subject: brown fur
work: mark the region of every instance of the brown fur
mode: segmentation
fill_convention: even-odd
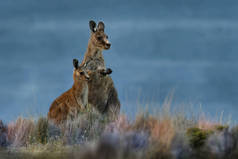
[[[70,89],[54,100],[50,107],[49,113],[48,114],[48,118],[54,122],[54,123],[58,124],[66,120],[69,116],[73,117],[78,114],[78,112],[86,107],[88,103],[88,83],[90,72],[89,73],[89,74],[80,67],[76,67],[74,70],[73,75],[74,83],[72,87]]]
[[[89,89],[89,94],[88,99],[89,104],[95,107],[102,113],[106,113],[110,115],[114,116],[118,114],[120,110],[120,102],[118,98],[117,92],[115,88],[111,77],[109,76],[102,77],[97,74],[94,74],[91,78],[90,82],[88,83]],[[106,49],[106,50],[110,48],[110,44],[108,40],[108,36],[104,33],[104,26],[103,22],[99,22],[97,28],[96,27],[96,23],[92,21],[89,22],[89,23],[91,31],[91,35],[89,41],[87,50],[85,54],[84,59],[80,66],[82,66],[88,70],[92,70],[103,69],[105,70],[105,66],[104,59],[102,53],[102,51]]]
[[[50,107],[50,109],[48,113],[48,118],[56,124],[59,124],[63,122],[69,118],[75,118],[78,114],[81,111],[87,107],[88,103],[88,83],[90,80],[90,76],[95,76],[95,74],[101,78],[100,76],[105,76],[109,74],[113,71],[109,68],[107,70],[101,69],[100,69],[93,71],[85,71],[84,67],[79,67],[78,64],[78,60],[74,59],[73,62],[75,68],[73,72],[73,76],[74,82],[73,86],[70,89],[54,100]]]

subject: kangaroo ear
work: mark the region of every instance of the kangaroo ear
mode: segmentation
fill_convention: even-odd
[[[73,65],[75,69],[78,69],[79,65],[78,67],[78,60],[77,59],[73,59]]]
[[[90,30],[93,32],[96,32],[96,23],[92,20],[90,20],[89,23]]]
[[[105,32],[104,31],[105,25],[104,24],[101,20],[98,24],[97,29],[97,30]]]

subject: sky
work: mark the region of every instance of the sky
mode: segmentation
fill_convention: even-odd
[[[8,122],[16,119],[19,115],[28,116],[46,115],[53,100],[73,85],[72,72],[72,58],[82,59],[86,50],[90,32],[88,25],[89,20],[101,21],[105,22],[105,30],[112,45],[111,49],[103,52],[106,66],[113,69],[112,78],[117,89],[121,103],[121,112],[133,116],[140,108],[148,105],[154,109],[160,108],[167,96],[173,92],[173,107],[177,108],[182,105],[192,106],[195,112],[202,107],[204,112],[208,114],[213,118],[222,112],[227,116],[232,116],[232,120],[236,121],[238,113],[238,69],[237,65],[238,57],[238,12],[238,2],[234,0],[227,1],[217,0],[160,0],[154,1],[132,0],[123,0],[119,1],[113,0],[96,1],[64,0],[20,0],[7,0],[0,3],[0,71],[1,75],[0,82],[0,119]]]

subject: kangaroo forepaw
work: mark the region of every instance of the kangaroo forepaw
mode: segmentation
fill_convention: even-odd
[[[112,69],[108,68],[107,68],[106,72],[108,75],[112,73]]]
[[[100,71],[101,74],[105,76],[111,74],[112,72],[113,71],[109,68],[105,69],[107,70],[104,69]]]

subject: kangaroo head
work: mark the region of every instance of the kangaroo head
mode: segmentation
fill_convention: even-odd
[[[80,81],[88,81],[90,78],[89,74],[87,73],[83,67],[84,66],[79,66],[78,61],[77,59],[73,59],[73,64],[74,68],[73,77],[75,82]]]
[[[90,42],[91,44],[92,45],[97,48],[101,50],[106,49],[106,50],[110,49],[111,44],[110,43],[108,40],[108,36],[104,33],[104,29],[105,27],[104,23],[100,21],[97,26],[95,22],[91,20],[90,22],[89,20],[89,25],[91,32]]]

